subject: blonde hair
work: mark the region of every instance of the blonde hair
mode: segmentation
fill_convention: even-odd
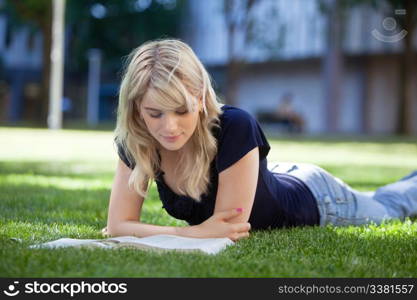
[[[140,116],[140,103],[150,89],[155,97],[151,98],[159,105],[168,109],[176,109],[181,106],[186,105],[189,111],[194,110],[197,99],[202,99],[203,110],[199,115],[198,124],[189,142],[189,149],[183,151],[177,163],[176,170],[177,189],[184,195],[191,197],[197,201],[201,201],[200,196],[207,193],[210,180],[210,165],[217,152],[217,143],[212,131],[213,127],[219,127],[219,117],[222,112],[220,107],[222,106],[215,93],[208,73],[190,47],[180,40],[172,39],[166,39],[147,42],[132,51],[128,58],[120,88],[117,116],[117,124],[115,132],[117,143],[122,146],[130,161],[134,162],[135,166],[129,179],[129,185],[142,196],[146,198],[150,187],[160,167],[160,162],[157,150],[158,143],[148,130],[144,121]]]

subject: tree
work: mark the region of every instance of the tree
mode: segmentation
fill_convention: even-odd
[[[120,70],[122,57],[127,55],[131,50],[146,40],[171,36],[178,36],[182,9],[185,0],[151,0],[147,1],[127,0],[67,0],[66,19],[67,29],[67,51],[66,72],[85,72],[87,68],[87,51],[91,48],[98,48],[102,50],[105,61],[103,68],[115,73]],[[29,26],[34,30],[39,30],[43,37],[43,56],[41,93],[37,107],[42,109],[38,112],[34,112],[35,118],[45,124],[47,115],[49,83],[51,40],[52,10],[52,0],[9,0],[3,9],[8,15],[13,27],[24,26]]]
[[[400,61],[400,72],[399,107],[397,121],[397,134],[412,134],[412,119],[413,85],[416,85],[413,81],[413,76],[416,71],[415,66],[415,51],[413,48],[413,38],[417,21],[417,2],[414,0],[389,0],[389,2],[394,9],[398,8],[405,9],[406,14],[405,18],[395,15],[397,20],[407,32],[404,38],[404,49]]]
[[[121,58],[125,56],[133,49],[145,41],[158,38],[178,36],[181,19],[184,0],[159,1],[115,0],[69,0],[67,12],[68,47],[72,54],[68,56],[68,66],[70,71],[78,72],[86,70],[87,66],[86,54],[88,49],[95,48],[101,49],[104,57],[104,68],[112,72],[120,71]]]
[[[17,0],[6,1],[6,4],[4,10],[8,12],[11,17],[11,22],[13,27],[18,27],[24,25],[29,25],[41,31],[43,38],[42,48],[43,50],[43,60],[42,73],[40,97],[36,100],[39,102],[35,106],[39,109],[35,112],[31,112],[30,115],[34,115],[34,119],[42,120],[45,125],[48,107],[49,76],[50,72],[50,66],[51,38],[52,12],[52,4],[51,0],[27,0],[23,1]]]
[[[338,130],[338,122],[340,118],[341,87],[342,83],[344,70],[344,57],[342,47],[342,43],[344,32],[344,27],[345,23],[344,12],[346,5],[345,1],[331,0],[323,0],[319,2],[321,11],[324,12],[327,17],[327,37],[327,50],[323,58],[324,90],[324,96],[327,110],[326,113],[326,127],[330,132],[334,132]]]
[[[276,1],[254,0],[223,0],[223,14],[227,31],[227,56],[226,77],[227,81],[226,96],[226,102],[232,105],[237,104],[237,91],[238,83],[243,72],[247,66],[248,49],[253,45],[264,52],[268,59],[273,59],[279,57],[278,50],[282,47],[286,31],[285,24],[275,22],[279,19],[279,11]]]
[[[244,44],[248,44],[250,37],[249,32],[253,26],[254,19],[249,15],[254,6],[260,0],[224,0],[224,15],[227,28],[228,38],[227,44],[228,60],[226,74],[227,79],[226,98],[226,102],[232,105],[236,105],[237,85],[242,71],[245,66],[245,59],[243,55],[238,56],[236,49],[236,41],[237,33],[243,33],[244,37]]]

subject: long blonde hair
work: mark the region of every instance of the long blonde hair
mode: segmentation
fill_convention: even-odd
[[[116,142],[123,148],[135,165],[129,180],[129,185],[142,196],[146,198],[150,187],[160,168],[160,162],[157,150],[158,143],[148,130],[144,121],[140,116],[140,103],[149,89],[158,97],[153,98],[157,104],[168,109],[175,109],[185,104],[190,112],[198,100],[202,98],[203,110],[199,115],[199,120],[196,128],[190,139],[188,151],[183,151],[177,164],[176,171],[177,187],[181,194],[189,196],[197,201],[201,201],[200,196],[207,193],[210,180],[210,164],[216,155],[217,151],[217,144],[212,132],[213,127],[219,127],[219,119],[222,103],[218,100],[211,83],[210,76],[191,48],[182,41],[174,39],[165,39],[147,42],[132,51],[128,58],[120,88],[117,116],[117,125],[115,130]]]

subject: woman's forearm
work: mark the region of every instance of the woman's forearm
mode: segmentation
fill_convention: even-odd
[[[126,221],[108,224],[108,234],[112,236],[121,236],[125,235],[132,236],[143,237],[160,234],[166,234],[197,238],[224,238],[226,237],[235,240],[249,236],[250,224],[246,222],[242,223],[229,223],[228,220],[240,214],[243,210],[231,209],[231,210],[216,212],[209,218],[199,225],[187,226],[183,227],[163,226],[142,223],[137,221]]]
[[[125,221],[111,227],[109,225],[107,228],[107,234],[111,236],[128,236],[145,237],[153,235],[162,234],[176,235],[180,236],[189,237],[196,237],[195,230],[194,226],[179,227],[169,226],[163,226],[143,223],[136,221]]]

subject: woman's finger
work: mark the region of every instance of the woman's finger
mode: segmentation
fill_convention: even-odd
[[[249,237],[249,232],[243,232],[239,233],[235,233],[233,236],[232,240],[236,241],[240,239]]]
[[[250,223],[246,223],[248,222],[244,223],[240,223],[237,229],[238,232],[248,232],[251,228],[251,227]]]

